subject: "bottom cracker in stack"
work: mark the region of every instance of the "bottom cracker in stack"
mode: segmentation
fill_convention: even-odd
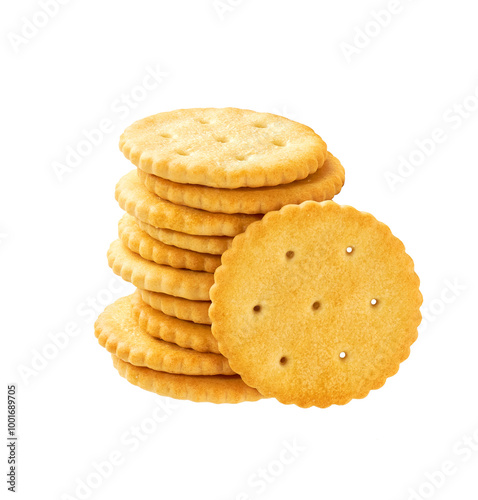
[[[238,403],[246,401],[256,401],[262,398],[258,391],[246,385],[239,376],[224,376],[220,375],[210,376],[192,376],[166,373],[130,364],[113,355],[113,363],[119,374],[131,383],[145,390],[177,399],[184,399],[196,402],[227,403]]]
[[[255,401],[262,398],[258,391],[246,385],[230,368],[226,358],[219,354],[197,351],[179,346],[152,336],[140,326],[133,312],[133,304],[141,300],[138,294],[122,298],[106,308],[95,323],[95,333],[99,342],[112,356],[114,365],[118,372],[131,383],[149,391],[165,396],[201,402],[226,403],[238,403],[244,401]],[[180,325],[176,324],[177,334],[182,335]]]

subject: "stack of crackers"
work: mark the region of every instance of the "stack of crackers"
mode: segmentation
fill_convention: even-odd
[[[164,396],[217,403],[235,403],[273,397],[286,404],[325,407],[365,396],[397,371],[399,363],[407,357],[420,320],[421,295],[411,259],[389,229],[368,214],[330,202],[344,184],[344,169],[313,129],[280,116],[232,108],[179,110],[150,116],[127,127],[120,140],[120,149],[137,168],[122,178],[116,186],[116,199],[126,213],[119,223],[119,239],[111,244],[107,259],[114,272],[137,287],[137,291],[107,307],[94,326],[99,343],[111,353],[116,370],[131,383]]]

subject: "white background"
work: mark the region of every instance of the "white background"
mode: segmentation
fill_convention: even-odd
[[[224,0],[222,16],[212,0],[169,1],[147,0],[66,1],[34,35],[25,26],[32,20],[44,23],[37,0],[3,3],[1,20],[2,42],[0,229],[1,333],[6,342],[1,350],[3,405],[7,383],[18,383],[18,499],[78,499],[77,485],[88,480],[95,487],[81,498],[122,499],[287,499],[291,498],[393,500],[425,498],[470,500],[478,498],[477,228],[478,128],[477,7],[472,1],[403,0],[394,15],[382,15],[383,28],[373,24],[373,13],[389,7],[385,0],[284,1],[274,0]],[[426,321],[410,357],[382,389],[342,407],[302,409],[268,400],[253,404],[221,405],[174,402],[172,410],[157,410],[161,423],[150,421],[158,402],[173,402],[138,389],[120,378],[92,333],[93,317],[107,303],[133,289],[119,282],[107,266],[105,252],[115,236],[121,212],[113,196],[115,182],[132,167],[116,146],[122,129],[135,120],[167,109],[233,106],[283,114],[315,128],[346,168],[346,186],[335,200],[372,213],[404,241],[421,279]],[[67,148],[74,148],[105,119],[111,120],[110,130],[73,169],[63,175],[55,174],[54,162],[65,163]],[[81,331],[34,374],[20,374],[51,342],[51,334],[65,331],[72,322]],[[385,173],[397,173],[401,156],[408,157],[438,128],[445,135],[426,158],[415,153],[415,171],[405,170],[393,190]],[[124,459],[107,478],[94,477],[95,466],[114,452]],[[154,89],[139,91],[149,67],[163,73]],[[280,465],[284,441],[302,448],[291,463]],[[375,36],[368,42],[359,36],[360,48],[351,49],[357,32],[366,29]],[[131,436],[137,426],[150,433],[139,444]],[[2,446],[2,490],[6,491],[6,449]],[[270,480],[262,489],[257,477],[265,469]],[[437,473],[446,461],[454,474]],[[132,105],[118,104],[134,95]],[[5,407],[1,433],[6,435]],[[344,42],[353,54],[347,59]]]

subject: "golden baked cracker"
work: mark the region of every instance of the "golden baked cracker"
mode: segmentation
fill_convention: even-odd
[[[132,384],[158,395],[197,402],[224,403],[239,403],[247,401],[256,401],[263,398],[258,391],[246,385],[239,376],[226,376],[222,375],[204,376],[196,376],[166,373],[161,371],[155,371],[148,368],[135,366],[123,361],[112,354],[113,363],[120,375]]]
[[[324,201],[332,198],[342,190],[345,179],[345,171],[338,159],[329,152],[323,166],[314,173],[303,179],[294,182],[273,187],[228,189],[218,189],[204,186],[189,184],[179,184],[144,172],[138,168],[138,176],[148,189],[162,198],[176,204],[183,205],[212,212],[227,213],[264,214],[270,211],[277,210],[288,204],[299,204],[307,200]]]
[[[134,123],[125,130],[120,139],[120,149],[131,162],[144,171],[175,182],[204,185],[219,188],[229,188],[272,186],[289,183],[306,177],[321,167],[325,159],[327,144],[310,128],[281,116],[233,108],[206,108],[202,109],[185,109],[162,113],[145,118]]]
[[[120,179],[116,187],[115,196],[121,208],[134,217],[153,226],[195,235],[218,236],[234,236],[244,231],[250,223],[260,219],[261,215],[237,214],[218,214],[174,204],[161,198],[149,191],[139,179],[136,171],[132,171]]]
[[[215,284],[210,292],[212,303],[209,313],[212,320],[212,331],[218,342],[220,352],[228,358],[231,368],[242,376],[247,384],[257,388],[264,396],[273,396],[283,403],[305,407],[312,406],[326,407],[332,404],[344,404],[355,398],[363,398],[373,389],[381,387],[387,379],[398,371],[399,364],[409,356],[410,346],[416,339],[421,316],[419,310],[422,301],[418,277],[414,272],[412,259],[406,254],[402,242],[393,236],[389,228],[369,214],[329,201],[320,203],[309,201],[299,205],[288,205],[279,211],[267,214],[262,221],[251,225],[245,233],[235,238],[231,249],[222,254],[222,266],[215,272]]]
[[[165,341],[173,343],[185,348],[193,349],[199,352],[219,353],[216,339],[212,335],[210,325],[199,324],[169,316],[160,311],[153,308],[142,300],[140,293],[137,291],[131,297],[133,315],[141,328],[151,335]]]
[[[220,256],[213,255],[195,252],[178,248],[173,246],[167,245],[153,238],[141,229],[137,223],[135,218],[126,213],[119,222],[118,227],[119,237],[123,244],[132,251],[140,255],[144,258],[162,265],[167,265],[172,267],[213,273],[220,264]]]
[[[113,272],[137,287],[155,292],[160,292],[193,300],[209,300],[209,290],[214,282],[214,275],[210,273],[175,268],[158,264],[143,258],[125,247],[119,239],[111,244],[107,253],[108,263]]]
[[[199,352],[181,347],[175,344],[163,341],[148,334],[138,323],[133,316],[131,296],[127,296],[119,299],[111,305],[107,306],[95,322],[95,334],[101,346],[122,360],[137,366],[142,366],[165,372],[192,375],[235,375],[230,368],[226,358],[219,354]]]
[[[211,302],[209,301],[198,301],[190,300],[162,293],[153,292],[142,289],[137,289],[144,301],[153,308],[169,316],[196,323],[210,325],[211,321],[209,317],[208,312]]]
[[[207,254],[220,255],[232,245],[233,237],[221,236],[208,236],[192,235],[167,229],[157,228],[151,225],[136,219],[140,228],[152,237],[159,241],[168,245],[174,246],[179,248]]]

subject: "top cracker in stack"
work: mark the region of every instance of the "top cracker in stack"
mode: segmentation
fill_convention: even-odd
[[[302,179],[315,172],[325,163],[327,147],[323,140],[309,127],[275,115],[231,108],[219,109],[189,109],[157,114],[136,122],[126,129],[120,139],[120,149],[129,160],[144,172],[181,184],[195,184],[217,188],[235,189],[245,187],[251,188],[286,184]]]
[[[422,300],[412,262],[390,230],[367,214],[329,202],[344,184],[344,170],[323,141],[311,128],[279,116],[232,108],[218,109],[176,110],[151,116],[130,125],[121,136],[120,149],[137,168],[118,182],[115,196],[126,213],[119,225],[120,240],[111,245],[107,259],[115,272],[138,287],[138,292],[109,306],[97,321],[96,333],[100,343],[112,353],[115,367],[129,382],[159,394],[196,401],[235,402],[273,397],[286,404],[324,407],[364,397],[371,389],[378,389],[408,355],[420,319],[419,308]]]

